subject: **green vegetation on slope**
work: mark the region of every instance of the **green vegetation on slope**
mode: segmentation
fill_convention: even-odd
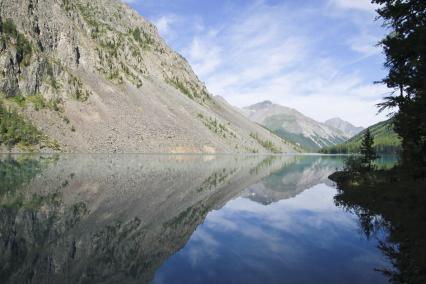
[[[51,140],[39,130],[30,122],[22,117],[16,110],[6,107],[0,99],[0,146],[4,145],[10,149],[16,145],[25,150],[32,150],[34,146],[41,145],[41,147],[47,147],[54,150],[59,150],[60,148],[59,144],[55,141]],[[27,101],[21,101],[17,99],[18,103],[25,104]]]
[[[388,153],[390,154],[399,152],[401,146],[401,142],[399,137],[393,130],[393,124],[391,120],[387,120],[374,125],[369,128],[371,133],[374,137],[374,149],[377,151],[375,152],[384,154]],[[322,149],[319,152],[333,154],[342,153],[346,154],[353,153],[359,153],[363,137],[366,131],[365,130],[355,136],[344,143]]]
[[[250,133],[250,137],[251,137],[257,141],[262,147],[268,150],[273,153],[280,153],[281,151],[280,149],[275,146],[272,142],[272,141],[267,140],[263,140],[259,137],[257,133]]]
[[[345,140],[336,137],[325,138],[318,135],[310,137],[305,136],[297,131],[291,130],[294,126],[298,124],[297,118],[292,115],[282,114],[270,116],[266,119],[263,124],[274,133],[285,140],[289,141],[294,144],[298,145],[306,151],[314,151],[326,146],[341,143]]]
[[[133,57],[137,57],[139,62],[142,61],[142,50],[148,49],[154,43],[154,39],[148,34],[138,28],[134,29],[129,29],[127,33],[120,31],[115,27],[107,23],[100,18],[98,10],[96,6],[89,3],[84,4],[80,3],[76,4],[66,1],[66,10],[75,10],[79,13],[90,28],[90,37],[98,44],[95,48],[99,61],[99,65],[95,68],[104,75],[106,79],[118,84],[122,84],[126,79],[140,89],[143,84],[140,74],[143,74],[145,71],[142,64],[131,64],[130,61],[123,61],[125,54],[124,50],[128,49],[132,50]],[[113,17],[120,17],[119,13]]]
[[[144,48],[146,48],[154,44],[155,44],[155,42],[153,38],[147,33],[138,28],[135,28],[132,32],[132,34],[135,40]]]
[[[218,122],[216,118],[207,117],[200,113],[199,114],[198,112],[197,117],[202,120],[203,124],[210,130],[220,136],[224,138],[227,138],[227,134],[232,137],[237,138],[236,134],[225,126],[225,125],[219,122]]]
[[[166,82],[178,90],[192,100],[200,100],[198,101],[203,103],[207,102],[205,101],[210,99],[210,97],[208,93],[204,90],[200,91],[198,91],[190,84],[186,84],[178,78],[176,77],[171,78],[173,79],[166,79]]]
[[[311,139],[307,139],[306,137],[301,134],[292,133],[282,128],[278,128],[280,129],[273,130],[273,133],[284,139],[289,141],[294,144],[299,145],[305,150],[314,149],[318,149],[318,145],[314,143]]]
[[[314,151],[320,149],[319,145],[315,143],[313,139],[322,145],[328,145],[331,143],[338,143],[343,142],[343,141],[337,138],[333,140],[328,140],[323,138],[319,136],[308,138],[302,134],[292,133],[282,128],[278,128],[280,129],[273,130],[272,132],[285,140],[286,140],[300,147],[305,151]]]
[[[22,108],[26,108],[30,102],[33,106],[35,110],[48,109],[52,111],[60,112],[64,112],[63,105],[62,107],[63,100],[62,102],[61,98],[56,97],[46,101],[43,96],[39,94],[35,94],[35,95],[24,96],[22,95],[18,95],[10,97],[7,98],[8,101],[13,102]],[[3,96],[0,96],[1,100]]]
[[[29,146],[34,145],[40,143],[42,137],[42,133],[29,122],[23,119],[16,111],[8,109],[0,102],[0,145],[4,144],[10,148],[18,144],[25,146]]]

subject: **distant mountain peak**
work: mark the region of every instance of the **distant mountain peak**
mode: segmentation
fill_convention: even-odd
[[[331,118],[326,121],[325,122],[325,123],[333,121],[340,121],[344,122],[344,120],[339,117],[335,117]]]
[[[297,110],[277,104],[275,104],[268,100],[266,100],[242,109],[242,113],[248,117],[253,121],[262,125],[269,129],[279,136],[286,140],[290,141],[308,150],[315,150],[345,141],[348,138],[339,130],[317,121],[304,115]]]
[[[266,100],[264,101],[259,103],[259,104],[268,105],[272,105],[273,104],[272,101],[268,100]]]
[[[268,100],[266,100],[249,106],[246,108],[253,109],[259,109],[271,106],[273,105],[272,101]]]
[[[362,127],[357,127],[352,124],[349,122],[342,119],[338,117],[335,117],[323,122],[327,125],[334,128],[339,130],[348,138],[350,138],[356,135],[361,132],[364,128]]]

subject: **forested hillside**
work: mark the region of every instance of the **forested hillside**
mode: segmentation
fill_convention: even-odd
[[[399,152],[401,146],[401,142],[399,136],[394,132],[393,128],[393,124],[391,120],[380,122],[370,127],[369,128],[371,132],[374,137],[374,147],[378,153],[395,153]],[[366,130],[364,130],[352,138],[345,142],[340,144],[322,149],[320,152],[333,154],[340,153],[357,153],[360,151],[360,147],[362,140],[364,134]]]

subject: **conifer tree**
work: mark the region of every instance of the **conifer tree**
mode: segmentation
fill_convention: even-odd
[[[379,104],[382,110],[388,108],[396,108],[394,119],[395,131],[402,139],[402,162],[405,168],[419,175],[426,175],[426,169],[426,54],[426,0],[372,0],[372,2],[380,5],[377,11],[389,33],[380,43],[383,48],[386,59],[385,66],[389,71],[387,76],[381,81],[394,90],[394,93],[385,98],[383,103]]]
[[[371,133],[369,129],[367,129],[363,137],[362,143],[360,149],[362,156],[361,160],[363,165],[368,169],[372,169],[372,163],[376,158],[377,160],[377,155],[375,150],[373,147],[374,141],[374,137]]]

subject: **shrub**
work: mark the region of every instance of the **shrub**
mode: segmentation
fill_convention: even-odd
[[[143,31],[141,32],[142,31],[138,28],[135,28],[132,32],[133,37],[137,43],[138,42],[142,47],[143,48],[145,48],[155,43],[155,42],[151,35]]]
[[[63,112],[63,110],[61,106],[60,105],[62,102],[63,101],[59,98],[54,98],[48,101],[50,102],[47,103],[47,107],[51,110],[59,112]]]
[[[12,20],[10,19],[6,19],[5,21],[1,23],[2,31],[5,35],[16,37],[17,35],[17,30],[16,26]]]
[[[344,166],[344,170],[351,173],[358,173],[363,171],[363,164],[362,157],[354,156],[349,156],[345,161]]]
[[[47,105],[47,104],[44,98],[40,95],[31,95],[26,98],[26,100],[32,103],[34,107],[37,111],[46,107]]]
[[[0,101],[0,145],[2,144],[6,145],[10,148],[17,144],[20,144],[26,146],[34,145],[39,143],[42,137],[42,133],[29,122],[23,119],[16,111],[5,108]]]
[[[15,24],[10,18],[0,23],[0,27],[2,31],[2,41],[10,42],[13,38],[16,42],[17,58],[18,64],[22,64],[25,66],[29,65],[32,54],[32,46],[30,42],[25,36],[25,35],[19,32]]]
[[[136,41],[140,42],[142,41],[140,29],[139,28],[135,28],[132,33],[133,36]]]
[[[167,82],[173,86],[182,93],[191,99],[194,100],[194,94],[186,87],[184,83],[182,83],[178,78],[174,78],[171,80],[167,80]]]
[[[9,101],[10,100],[14,102],[20,106],[21,107],[25,107],[26,105],[26,99],[25,97],[21,95],[16,95],[18,96],[9,97]]]
[[[235,133],[229,129],[223,124],[219,122],[218,122],[216,118],[209,117],[205,117],[203,114],[199,113],[198,112],[197,117],[202,120],[203,124],[210,130],[216,134],[224,138],[227,138],[227,134],[235,138],[237,137]]]
[[[272,141],[268,140],[263,140],[259,137],[257,133],[250,133],[250,137],[251,137],[257,141],[263,147],[271,152],[276,153],[282,152],[279,149],[274,145]]]
[[[350,156],[345,160],[344,167],[344,171],[351,173],[352,175],[361,174],[376,170],[377,166],[373,164],[369,163],[365,163],[364,157],[362,156]]]
[[[31,44],[22,33],[18,33],[17,40],[17,50],[18,62],[20,63],[22,62],[24,66],[28,66],[30,64],[30,60],[32,55],[32,48]]]

